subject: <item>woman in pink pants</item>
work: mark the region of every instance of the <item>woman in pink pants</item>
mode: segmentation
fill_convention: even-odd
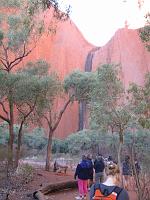
[[[82,157],[82,161],[77,165],[74,177],[76,179],[77,176],[78,180],[78,184],[79,196],[75,198],[79,200],[86,199],[88,191],[88,185],[89,173],[88,175],[89,171],[89,167],[86,156],[84,154]]]

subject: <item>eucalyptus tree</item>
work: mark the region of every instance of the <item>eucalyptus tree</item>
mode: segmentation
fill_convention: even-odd
[[[50,167],[51,154],[52,148],[52,140],[54,133],[54,132],[57,128],[65,111],[70,103],[71,103],[73,96],[73,95],[67,96],[69,97],[64,98],[64,91],[63,86],[61,82],[56,74],[52,74],[51,77],[51,82],[46,82],[44,93],[44,97],[40,103],[36,108],[35,115],[39,123],[43,124],[43,123],[47,125],[46,131],[47,130],[48,139],[46,155],[46,161],[45,170],[49,171]],[[58,102],[61,98],[64,102],[64,104],[60,110],[57,107],[57,100]]]
[[[129,95],[129,99],[131,112],[132,111],[136,117],[137,122],[145,129],[150,129],[150,72],[148,72],[145,76],[145,80],[143,86],[138,85],[134,83],[130,84],[129,91],[128,89]]]
[[[138,149],[145,146],[144,138],[148,144],[150,142],[149,138],[150,122],[150,73],[147,73],[145,76],[145,81],[143,85],[138,85],[134,83],[130,84],[129,91],[128,89],[129,95],[129,97],[128,97],[130,104],[130,109],[134,116],[136,124],[139,126],[140,126],[141,130],[140,130],[138,135],[137,132],[138,134],[137,128],[133,135],[132,136],[132,144],[130,145],[131,147],[131,159],[133,167],[133,170],[137,188],[138,190],[138,199],[143,199],[143,197],[145,194],[145,189],[141,184],[139,180],[138,173],[137,175],[135,164],[135,152],[137,152],[140,154],[141,154],[141,150],[139,153],[138,150]],[[146,152],[143,152],[142,159],[146,158],[146,164],[149,160],[148,161],[147,157],[149,150],[148,145],[145,149]],[[143,133],[146,132],[147,130],[147,136],[146,134],[143,138]],[[139,142],[142,137],[142,146],[141,145]],[[137,142],[138,140],[138,145],[136,144]]]
[[[94,128],[99,129],[99,128],[103,130],[108,131],[115,133],[115,132],[119,134],[118,160],[118,163],[121,167],[121,161],[120,157],[122,145],[124,140],[124,134],[125,130],[128,126],[128,124],[131,118],[131,115],[125,100],[125,93],[122,82],[119,78],[119,70],[118,66],[111,64],[105,64],[98,68],[96,76],[96,82],[95,87],[92,91],[91,96],[91,127]]]
[[[48,72],[49,66],[45,61],[38,61],[35,63],[28,63],[26,67],[22,70],[16,73],[16,74],[19,78],[15,86],[16,90],[15,91],[15,95],[14,104],[17,111],[17,121],[19,124],[18,138],[17,143],[16,162],[16,166],[18,165],[18,161],[20,157],[20,151],[21,147],[23,126],[28,123],[29,124],[34,124],[34,114],[35,110],[41,103],[45,97],[45,88],[49,82],[50,88],[53,81],[51,75],[47,76]]]
[[[55,25],[53,28],[52,24],[53,20],[58,21],[63,21],[67,19],[69,15],[69,9],[67,8],[66,12],[62,13],[59,9],[59,0],[22,0],[24,1],[16,0],[1,0],[0,3],[0,36],[0,70],[6,71],[7,73],[11,73],[17,69],[15,68],[22,64],[23,59],[27,57],[33,50],[36,46],[39,40],[43,33],[47,31],[50,32],[55,32]],[[13,147],[14,135],[13,131],[14,121],[14,109],[13,94],[11,95],[12,92],[10,87],[9,93],[9,97],[7,101],[0,100],[0,104],[1,108],[9,118],[9,131],[10,135],[9,142],[9,152],[13,152]],[[53,17],[50,20],[46,30],[45,28],[45,24],[44,20],[45,16],[45,9],[51,9]],[[0,119],[6,120],[1,114]]]
[[[74,72],[68,76],[65,80],[65,87],[68,91],[70,89],[74,91],[74,96],[75,94],[74,100],[81,101],[79,100],[84,100],[88,103],[90,115],[90,125],[92,129],[99,129],[107,131],[118,132],[119,136],[118,160],[118,161],[121,166],[120,155],[123,142],[124,131],[128,126],[129,121],[131,117],[128,107],[125,100],[125,92],[121,81],[119,78],[119,67],[114,65],[105,64],[105,65],[100,66],[96,72],[82,72],[78,71]]]
[[[96,78],[95,77],[95,73],[93,72],[84,72],[77,70],[75,71],[74,71],[65,78],[64,83],[64,87],[67,92],[74,94],[74,100],[79,101],[86,100],[84,101],[89,102],[91,98],[91,93],[95,85]]]
[[[74,97],[73,101],[77,101],[80,107],[80,102],[84,102],[85,107],[83,108],[85,109],[84,112],[80,112],[80,108],[79,111],[79,123],[78,127],[79,131],[80,129],[83,125],[86,120],[86,116],[87,117],[85,114],[88,109],[89,102],[91,97],[90,95],[92,90],[94,86],[95,81],[95,77],[93,72],[84,72],[77,70],[70,74],[65,78],[64,87],[65,85],[65,90],[74,94]],[[80,123],[80,119],[83,119],[83,123],[82,120]]]
[[[141,28],[139,32],[140,32],[140,36],[148,51],[150,51],[150,13],[147,13],[145,17],[146,18],[146,22],[144,27],[142,28]]]
[[[33,122],[32,120],[35,109],[37,109],[43,103],[43,99],[45,99],[45,95],[47,91],[46,87],[50,86],[48,87],[49,92],[51,89],[51,96],[54,92],[52,86],[56,84],[55,78],[51,75],[47,75],[48,73],[48,65],[47,63],[42,61],[37,61],[39,62],[29,64],[21,71],[14,73],[9,73],[1,71],[0,77],[1,87],[0,85],[1,98],[0,98],[3,103],[2,105],[6,105],[8,101],[11,94],[11,96],[15,110],[13,111],[16,113],[16,117],[15,121],[19,123],[18,138],[17,143],[16,162],[16,166],[18,165],[18,161],[20,154],[21,143],[22,137],[22,133],[23,127],[26,123]],[[3,113],[1,114],[1,118],[9,124],[11,119],[9,117],[9,113],[6,108],[6,107],[3,106]],[[9,154],[10,157],[13,158],[13,151],[10,151]],[[10,91],[11,89],[11,93],[10,95]]]

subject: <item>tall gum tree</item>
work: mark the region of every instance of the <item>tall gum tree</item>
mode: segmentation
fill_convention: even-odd
[[[68,17],[69,9],[67,9],[65,13],[60,12],[59,8],[59,4],[57,0],[22,0],[24,1],[16,0],[0,0],[0,27],[1,25],[0,32],[0,70],[6,71],[8,73],[13,73],[16,69],[16,67],[20,65],[24,58],[28,56],[36,46],[41,36],[45,32],[44,15],[41,14],[47,9],[52,9],[53,13],[53,19],[62,20],[66,20]],[[8,148],[9,161],[12,162],[13,156],[13,151],[14,133],[13,129],[14,123],[14,104],[12,96],[12,92],[10,88],[9,93],[9,98],[5,102],[4,99],[0,99],[0,104],[1,108],[4,112],[4,115],[0,115],[1,120],[6,121],[9,125],[9,135],[10,133]],[[52,22],[48,27],[48,32],[55,31],[51,26]]]
[[[90,115],[90,125],[92,129],[102,129],[106,131],[117,132],[119,136],[118,161],[120,166],[121,166],[120,156],[122,144],[123,144],[123,140],[124,132],[128,125],[131,116],[125,101],[125,92],[123,86],[119,77],[119,71],[117,66],[113,65],[107,64],[100,66],[96,72],[82,72],[78,71],[74,72],[68,76],[65,80],[65,86],[66,90],[70,89],[74,91],[75,99],[73,99],[78,101],[83,100],[88,104]]]
[[[96,128],[115,133],[118,133],[119,137],[118,156],[118,163],[121,170],[121,159],[120,157],[122,145],[124,141],[124,136],[125,130],[128,126],[129,121],[131,117],[129,111],[128,107],[125,100],[125,92],[121,81],[119,78],[119,66],[111,64],[105,64],[98,68],[96,76],[96,82],[95,87],[92,92],[90,105],[91,103],[91,124],[92,128]]]
[[[63,97],[63,93],[64,93],[62,84],[58,78],[55,74],[53,74],[51,82],[46,82],[46,84],[44,96],[45,96],[40,104],[36,107],[35,116],[37,117],[37,121],[38,121],[42,124],[46,122],[48,128],[46,129],[47,131],[48,139],[46,155],[46,159],[45,170],[48,171],[50,170],[51,153],[52,145],[52,140],[54,133],[54,132],[57,128],[65,111],[70,103],[71,103],[73,96],[73,94],[65,98],[65,102],[61,110],[57,110],[56,107],[56,99],[59,100]]]

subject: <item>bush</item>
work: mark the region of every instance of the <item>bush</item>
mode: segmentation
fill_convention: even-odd
[[[24,133],[22,140],[22,143],[30,149],[34,149],[41,150],[46,146],[47,142],[47,138],[46,138],[44,133],[44,129],[40,128],[36,128],[31,131],[33,132],[30,132]],[[4,123],[3,122],[0,126],[0,143],[1,145],[5,145],[8,144],[9,136],[8,124]],[[14,139],[14,143],[17,144],[17,136],[19,129],[19,125],[15,124],[17,125],[14,125],[14,133],[15,137]]]
[[[150,131],[145,129],[138,129],[134,134],[134,140],[133,137],[133,133],[129,132],[128,131],[125,135],[125,139],[123,149],[129,150],[128,151],[130,155],[131,147],[135,146],[134,147],[134,150],[137,157],[139,161],[142,166],[142,169],[147,172],[149,171],[150,158],[149,154],[150,156]]]
[[[52,141],[52,152],[53,154],[58,153],[68,153],[69,152],[68,149],[68,145],[66,141],[67,140],[63,140],[54,138]]]
[[[86,153],[84,152],[95,154],[99,153],[106,154],[112,154],[112,148],[115,155],[116,151],[114,149],[116,142],[116,140],[117,138],[111,134],[106,134],[98,131],[88,130],[83,130],[76,133],[74,133],[68,136],[65,140],[66,144],[67,142],[68,152],[73,155],[84,153]]]
[[[39,128],[35,128],[31,133],[25,133],[23,139],[23,144],[25,145],[30,149],[36,149],[41,150],[46,146],[47,142],[47,138],[46,138],[44,133],[44,129]]]
[[[71,155],[77,155],[78,157],[82,154],[87,153],[91,153],[94,155],[98,154],[96,153],[101,153],[105,156],[112,155],[113,158],[117,160],[117,155],[118,145],[119,141],[117,132],[113,134],[109,133],[103,133],[98,131],[88,130],[84,130],[77,132],[70,135],[65,139],[63,140],[58,139],[54,139],[52,145],[52,153],[68,153]],[[143,129],[139,129],[135,134],[134,146],[136,155],[139,161],[143,171],[147,172],[149,168],[150,158],[150,144],[149,146],[150,140],[150,131],[148,130]],[[133,146],[133,133],[130,132],[132,131],[127,131],[124,135],[124,142],[122,151],[121,158],[123,161],[125,155],[128,154],[130,155],[131,151],[131,146]]]

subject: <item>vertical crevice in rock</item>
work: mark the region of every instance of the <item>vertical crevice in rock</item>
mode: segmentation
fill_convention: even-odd
[[[112,55],[114,47],[114,38],[112,38],[110,45],[108,48],[107,53],[106,63],[109,64],[111,64],[112,60]]]
[[[86,120],[86,109],[87,111],[86,106],[86,102],[84,101],[80,101],[79,104],[79,130],[83,130],[85,128],[86,122],[85,124]],[[94,48],[88,53],[85,63],[84,71],[87,72],[91,72],[92,70],[92,64],[94,63],[92,63],[94,55],[95,52],[101,48],[99,47],[95,47],[97,48]]]

